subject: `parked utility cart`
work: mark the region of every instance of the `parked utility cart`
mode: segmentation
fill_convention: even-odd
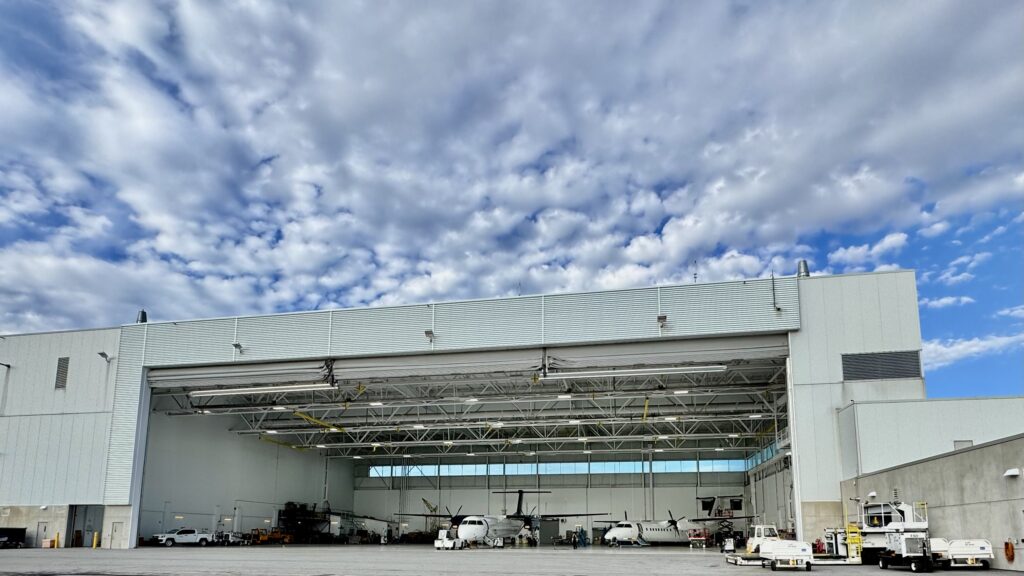
[[[762,560],[762,567],[769,566],[773,571],[786,568],[811,570],[813,557],[811,544],[805,542],[784,540],[764,541],[760,546],[760,556]]]
[[[974,567],[982,569],[988,569],[994,559],[994,552],[990,541],[982,539],[960,540],[947,540],[943,538],[931,538],[929,543],[932,557],[934,563],[944,568],[957,567]]]
[[[468,548],[468,542],[464,539],[458,537],[455,529],[445,530],[447,529],[439,530],[437,539],[435,539],[434,544],[435,549],[440,550],[458,550]]]
[[[879,554],[878,564],[881,569],[886,569],[892,566],[904,566],[909,567],[911,571],[916,573],[932,571],[933,566],[927,529],[921,530],[912,530],[887,534],[887,549]]]

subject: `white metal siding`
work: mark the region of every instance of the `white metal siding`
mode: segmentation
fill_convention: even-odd
[[[130,325],[122,328],[118,367],[116,379],[113,409],[111,421],[103,501],[105,505],[125,505],[130,503],[130,492],[134,459],[134,452],[140,397],[142,389],[142,373],[149,325]]]
[[[526,346],[538,344],[541,336],[541,297],[440,304],[435,307],[435,350],[454,350],[472,348]]]
[[[146,354],[147,365],[151,366],[182,363],[185,358],[189,364],[196,364],[230,362],[234,359],[235,349],[232,345],[235,341],[235,319],[214,319],[149,325],[146,341]]]
[[[285,358],[324,357],[329,354],[328,347],[331,329],[331,312],[321,313],[239,318],[237,328],[237,342],[243,346],[242,353],[234,356],[235,361],[252,361]]]
[[[395,353],[418,353],[431,351],[431,345],[423,332],[432,329],[432,305],[418,305],[402,307],[341,310],[333,311],[331,338],[331,350],[333,356],[359,356]]]
[[[774,280],[774,296],[772,280],[752,280],[719,284],[697,284],[660,288],[661,313],[668,317],[663,333],[668,336],[694,336],[718,334],[794,330],[800,328],[800,313],[797,278],[779,278]]]
[[[659,334],[657,320],[658,310],[657,289],[641,289],[601,293],[544,296],[544,344],[556,344],[578,342],[593,342],[607,340],[627,340],[657,338]]]

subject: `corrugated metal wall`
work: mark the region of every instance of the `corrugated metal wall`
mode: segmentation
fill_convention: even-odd
[[[12,364],[11,369],[0,368],[0,505],[39,505],[98,504],[102,502],[109,426],[120,328],[59,333],[10,336],[0,340],[0,361]],[[69,357],[67,385],[63,390],[54,388],[59,357]],[[114,357],[110,365],[99,356],[100,351]]]
[[[306,313],[150,324],[145,353],[146,367],[327,357],[355,357],[388,354],[417,354],[431,352],[692,337],[735,334],[777,333],[798,329],[801,323],[796,278],[774,279],[627,290]],[[662,328],[656,320],[660,313],[668,317]],[[241,354],[231,345],[236,341],[242,346]],[[424,335],[428,330],[434,332],[433,342]]]
[[[111,421],[111,427],[106,464],[106,479],[103,496],[103,503],[110,505],[122,505],[130,503],[130,495],[140,397],[142,388],[142,377],[144,354],[148,329],[147,325],[135,325],[122,327],[116,384]]]

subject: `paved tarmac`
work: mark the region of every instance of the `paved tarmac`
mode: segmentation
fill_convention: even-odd
[[[169,575],[240,576],[275,574],[290,576],[367,576],[378,575],[453,576],[640,575],[766,574],[770,572],[757,567],[727,565],[719,552],[681,548],[610,549],[533,548],[481,549],[459,551],[437,551],[428,546],[290,546],[141,548],[133,550],[47,549],[0,550],[0,575],[131,575],[136,576]],[[846,576],[881,572],[876,566],[816,567],[812,573],[839,573]]]

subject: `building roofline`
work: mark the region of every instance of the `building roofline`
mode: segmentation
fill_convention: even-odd
[[[1020,433],[967,447],[946,452],[914,460],[856,476],[842,481],[857,480],[931,461],[949,457],[1002,444],[1024,439],[1024,433]]]

